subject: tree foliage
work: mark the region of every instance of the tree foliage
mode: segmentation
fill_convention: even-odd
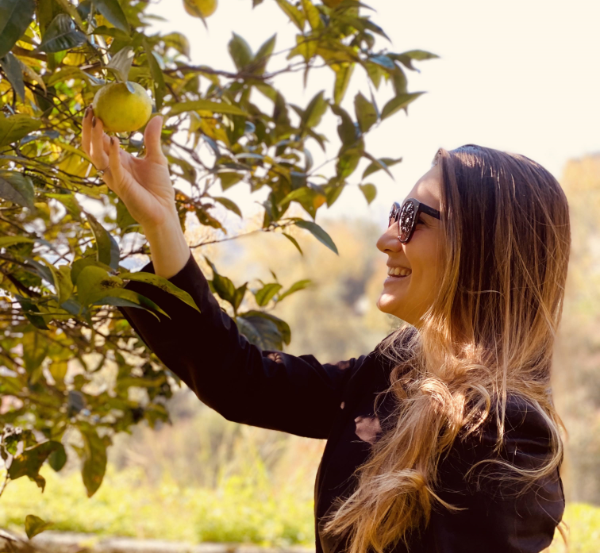
[[[268,188],[261,231],[283,233],[302,254],[297,241],[286,231],[292,224],[308,231],[326,247],[337,253],[333,240],[315,220],[319,208],[333,205],[352,178],[370,204],[377,191],[365,178],[398,162],[367,151],[364,138],[383,120],[403,110],[423,92],[408,92],[406,70],[416,70],[412,62],[438,57],[425,51],[389,52],[386,32],[371,19],[370,7],[353,0],[345,0],[334,9],[310,0],[265,2],[259,9],[281,9],[295,27],[295,47],[277,53],[277,35],[265,28],[265,42],[255,51],[235,32],[228,46],[235,72],[193,63],[189,56],[189,40],[179,32],[157,33],[152,30],[151,3],[141,0],[0,0],[0,286],[4,294],[0,299],[0,432],[0,452],[7,468],[7,481],[27,475],[43,489],[45,484],[38,471],[45,461],[59,472],[72,451],[80,457],[84,484],[91,497],[102,483],[111,436],[145,419],[150,425],[169,419],[163,402],[172,394],[173,377],[144,345],[112,306],[130,306],[155,312],[162,309],[148,299],[122,287],[129,278],[157,284],[192,305],[190,296],[156,275],[129,272],[122,263],[132,255],[149,252],[147,244],[125,254],[122,245],[127,235],[141,230],[125,207],[103,182],[80,147],[82,114],[99,88],[110,81],[137,82],[152,93],[156,111],[166,116],[162,139],[174,182],[186,182],[191,194],[177,190],[176,203],[183,228],[190,213],[202,224],[228,235],[228,230],[211,211],[218,204],[241,217],[239,206],[219,193],[244,182],[253,192]],[[292,340],[289,325],[266,310],[308,283],[261,282],[260,287],[238,286],[212,266],[211,290],[231,306],[234,318],[248,339],[263,348],[281,349]],[[303,107],[291,103],[277,87],[279,76],[299,72],[305,79],[314,72],[334,72],[333,89],[320,91]],[[327,150],[328,138],[318,130],[327,110],[337,116],[340,145],[328,166],[314,167],[314,149]],[[145,148],[139,133],[119,136],[123,147],[137,156]],[[348,110],[341,106],[351,78],[362,79],[362,88]],[[108,385],[98,386],[96,375],[109,362],[116,366],[116,375]],[[311,219],[285,215],[293,201],[301,205]],[[241,311],[247,294],[252,294],[260,310]],[[27,532],[39,532],[46,522],[31,518]],[[355,172],[362,158],[370,162],[360,178]],[[143,401],[130,391],[141,388],[147,391]]]

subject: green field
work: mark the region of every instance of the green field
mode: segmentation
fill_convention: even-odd
[[[104,483],[97,494],[90,499],[86,497],[79,473],[73,472],[65,477],[48,470],[42,471],[47,483],[46,492],[42,495],[34,483],[24,478],[11,483],[0,501],[0,527],[22,530],[24,517],[30,513],[55,522],[55,530],[95,533],[104,536],[113,535],[186,541],[239,542],[250,542],[266,546],[284,546],[292,544],[310,545],[314,543],[312,490],[300,482],[290,482],[287,487],[275,487],[269,484],[266,472],[258,470],[244,476],[236,475],[223,479],[216,489],[183,488],[165,478],[152,488],[148,487],[145,476],[141,470],[131,468],[117,472],[110,467]],[[570,553],[598,553],[600,549],[600,508],[582,504],[569,504],[564,519],[570,527]],[[564,550],[558,533],[551,553],[558,553]],[[300,501],[298,492],[300,486],[305,486]]]

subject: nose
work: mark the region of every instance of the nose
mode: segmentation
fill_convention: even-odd
[[[395,222],[381,235],[376,244],[379,250],[384,253],[393,252],[397,252],[402,251],[402,244],[398,238],[398,222]]]

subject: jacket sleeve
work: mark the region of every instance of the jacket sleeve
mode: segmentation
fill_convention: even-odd
[[[442,482],[439,495],[446,501],[465,510],[452,513],[439,507],[432,516],[433,532],[429,534],[436,543],[431,545],[431,551],[444,553],[540,553],[552,544],[556,529],[562,518],[565,506],[564,492],[558,469],[553,473],[526,490],[522,484],[501,482],[496,477],[501,467],[493,464],[481,464],[482,470],[473,469],[478,478],[465,479],[465,472],[479,461],[494,458],[498,458],[524,469],[536,469],[542,465],[550,453],[550,434],[546,423],[542,416],[523,400],[511,400],[507,407],[505,438],[504,446],[499,456],[493,453],[497,431],[494,423],[487,424],[480,439],[466,439],[455,448],[439,468]]]
[[[124,286],[151,299],[170,315],[171,320],[159,313],[160,322],[153,315],[142,309],[127,307],[117,307],[143,341],[171,371],[180,377],[201,401],[231,421],[312,438],[327,439],[334,420],[338,414],[343,391],[348,380],[364,361],[365,355],[336,363],[320,363],[311,355],[294,356],[280,351],[262,350],[249,342],[238,330],[236,323],[220,306],[211,292],[206,279],[190,251],[190,256],[185,266],[168,280],[191,295],[201,312],[197,311],[169,293],[149,284],[131,280]],[[155,273],[151,260],[140,271]]]

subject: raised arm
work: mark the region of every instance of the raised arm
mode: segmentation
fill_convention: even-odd
[[[125,286],[155,301],[172,319],[159,315],[160,322],[152,315],[140,309],[119,307],[123,314],[151,350],[195,392],[200,399],[229,420],[314,438],[327,438],[336,415],[339,411],[345,384],[367,356],[334,364],[321,364],[311,355],[295,356],[275,351],[263,351],[251,344],[240,334],[234,321],[222,310],[211,292],[207,282],[191,253],[180,226],[167,161],[162,151],[160,139],[162,118],[157,116],[147,124],[145,134],[146,156],[138,159],[121,149],[116,138],[110,138],[104,133],[102,123],[89,109],[83,123],[83,148],[90,156],[96,167],[104,171],[104,181],[122,200],[149,240],[152,260],[142,270],[167,278],[177,286],[191,294],[201,313],[156,287],[132,280]]]
[[[153,350],[165,365],[176,374],[191,388],[201,401],[231,421],[282,431],[306,437],[326,439],[340,408],[345,387],[349,379],[367,358],[363,356],[334,364],[318,362],[313,355],[295,356],[278,351],[262,350],[252,344],[239,332],[236,323],[221,308],[211,292],[206,279],[191,253],[185,266],[169,280],[192,296],[201,313],[169,294],[153,286],[137,281],[129,281],[126,287],[140,293],[153,300],[170,315],[171,320],[159,314],[160,321],[144,310],[125,307],[118,308],[149,348]],[[140,269],[146,272],[154,272],[152,261]]]

